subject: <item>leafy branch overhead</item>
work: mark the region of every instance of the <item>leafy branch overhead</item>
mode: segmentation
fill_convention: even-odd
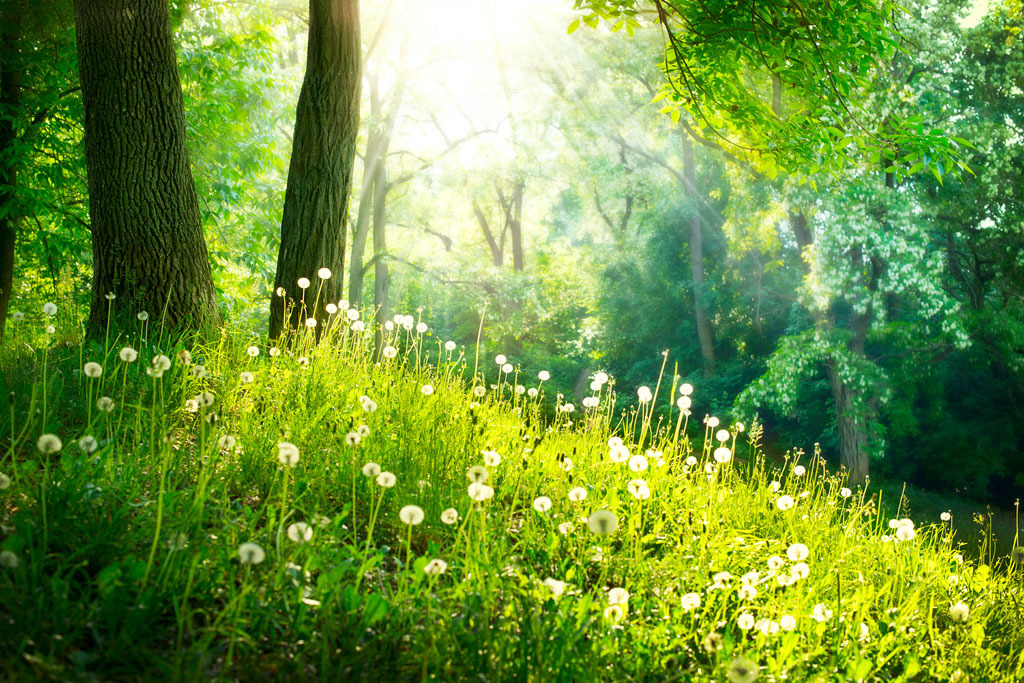
[[[868,0],[798,2],[794,0],[741,0],[734,2],[694,0],[654,0],[651,5],[634,0],[575,0],[575,8],[584,14],[569,25],[570,34],[582,23],[597,29],[603,21],[615,31],[625,28],[630,35],[644,25],[658,25],[664,37],[663,84],[653,101],[665,102],[662,111],[678,122],[685,111],[701,136],[715,140],[725,149],[748,160],[756,169],[772,178],[781,172],[795,173],[800,183],[821,172],[833,175],[850,168],[875,168],[902,178],[925,170],[941,182],[944,176],[968,171],[961,152],[971,144],[946,128],[927,123],[921,115],[875,106],[870,94],[877,79],[887,77],[895,62],[915,51],[899,29],[906,12],[893,2]]]

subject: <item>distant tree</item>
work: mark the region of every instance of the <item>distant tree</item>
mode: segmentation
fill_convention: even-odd
[[[95,332],[105,325],[108,308],[107,293],[117,295],[117,308],[134,313],[144,310],[174,326],[202,327],[219,324],[220,319],[186,144],[186,131],[182,94],[170,30],[168,0],[74,0],[80,78],[85,115],[85,149],[88,175],[94,275],[89,327]]]
[[[309,31],[306,68],[298,103],[281,229],[281,236],[275,280],[275,292],[270,309],[270,337],[278,337],[285,323],[284,310],[277,293],[281,292],[291,305],[290,324],[296,326],[306,318],[326,319],[325,306],[344,295],[344,263],[348,205],[360,117],[361,51],[358,0],[309,0]],[[301,277],[314,283],[312,291],[304,292],[297,283]],[[328,268],[333,275],[326,281],[318,280],[318,270]]]

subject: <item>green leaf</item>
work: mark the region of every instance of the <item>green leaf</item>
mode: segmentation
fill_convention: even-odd
[[[569,24],[567,33],[570,35],[574,33],[578,29],[580,25],[580,19],[576,18]]]

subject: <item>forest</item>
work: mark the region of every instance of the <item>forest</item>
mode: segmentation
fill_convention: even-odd
[[[1024,480],[1024,7],[1016,0],[386,0],[58,0],[0,0],[0,386],[9,399],[0,422],[0,671],[14,680],[284,679],[707,680],[1019,680],[1024,673],[1019,505]]]

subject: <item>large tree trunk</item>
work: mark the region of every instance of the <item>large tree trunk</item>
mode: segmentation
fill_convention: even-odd
[[[695,162],[692,141],[684,131],[681,135],[683,147],[683,161],[684,191],[691,204],[693,212],[689,227],[689,238],[691,277],[693,285],[695,319],[703,362],[705,375],[710,376],[714,374],[715,359],[712,330],[707,316],[700,209],[700,201],[695,178]]]
[[[521,218],[524,189],[524,182],[520,180],[515,183],[512,198],[506,205],[507,220],[510,229],[514,271],[524,271],[524,255]]]
[[[309,34],[306,69],[298,103],[281,229],[281,239],[274,290],[282,289],[293,305],[289,323],[298,327],[299,321],[312,316],[322,322],[326,318],[325,305],[343,296],[346,217],[359,122],[361,53],[358,0],[310,0]],[[270,337],[278,337],[285,322],[281,305],[275,300],[270,307]],[[321,282],[316,275],[324,266],[332,271],[331,279]],[[296,282],[307,277],[314,285],[304,293]]]
[[[143,310],[173,326],[200,328],[219,324],[220,318],[188,155],[183,100],[169,24],[168,0],[74,0],[80,78],[85,116],[85,143],[93,249],[93,287],[89,328],[94,334],[106,327],[108,306],[105,294],[115,293],[119,310],[135,313]]]
[[[847,481],[855,485],[864,483],[869,472],[866,425],[863,424],[863,415],[858,415],[856,404],[858,398],[856,388],[844,382],[840,377],[831,361],[826,361],[826,370],[833,396],[839,437],[840,457],[840,464],[845,470]]]
[[[17,210],[16,205],[17,170],[16,155],[14,148],[17,132],[14,122],[20,108],[21,74],[17,64],[17,53],[20,34],[19,17],[9,15],[14,8],[14,3],[5,3],[5,10],[0,18],[3,23],[2,45],[4,56],[0,70],[0,177],[3,183],[0,187],[0,342],[3,341],[6,321],[12,293],[16,237]]]
[[[377,329],[377,350],[381,349],[383,341],[383,326],[391,316],[388,294],[389,286],[389,271],[386,238],[386,203],[387,185],[386,170],[383,164],[379,164],[375,170],[374,187],[373,235],[375,276],[374,285],[374,305],[376,313]]]

